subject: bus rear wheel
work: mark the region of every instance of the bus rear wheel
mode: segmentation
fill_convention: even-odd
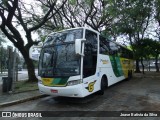
[[[128,71],[128,79],[129,81],[132,77],[132,71]]]

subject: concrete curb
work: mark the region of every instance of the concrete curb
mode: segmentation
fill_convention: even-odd
[[[20,91],[16,92],[15,90],[13,93],[14,94],[22,93],[35,91],[40,90],[38,88],[33,90]]]
[[[9,106],[18,104],[23,103],[29,101],[34,100],[48,96],[49,95],[36,95],[38,96],[29,97],[24,99],[16,100],[10,102],[0,103],[0,108]]]

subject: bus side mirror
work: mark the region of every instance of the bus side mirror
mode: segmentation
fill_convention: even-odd
[[[39,61],[40,52],[41,48],[41,46],[32,46],[29,51],[29,55],[30,59],[37,61]]]
[[[75,42],[75,53],[78,55],[83,55],[82,50],[82,42],[85,42],[87,40],[85,39],[76,39]]]

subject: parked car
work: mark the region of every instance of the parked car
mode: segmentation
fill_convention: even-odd
[[[146,67],[155,68],[156,67],[155,64],[155,62],[152,62],[151,64]],[[160,63],[158,61],[158,65],[160,68]]]

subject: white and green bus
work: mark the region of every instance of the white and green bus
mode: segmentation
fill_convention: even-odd
[[[77,27],[79,28],[74,28],[52,33],[48,35],[43,45],[40,56],[39,62],[39,66],[38,77],[39,81],[38,84],[40,92],[46,94],[56,96],[79,97],[84,97],[97,92],[100,94],[103,94],[105,88],[127,78],[131,78],[133,70],[133,56],[132,51],[120,45],[115,42],[108,40],[99,34],[100,33],[90,28],[84,27]]]

